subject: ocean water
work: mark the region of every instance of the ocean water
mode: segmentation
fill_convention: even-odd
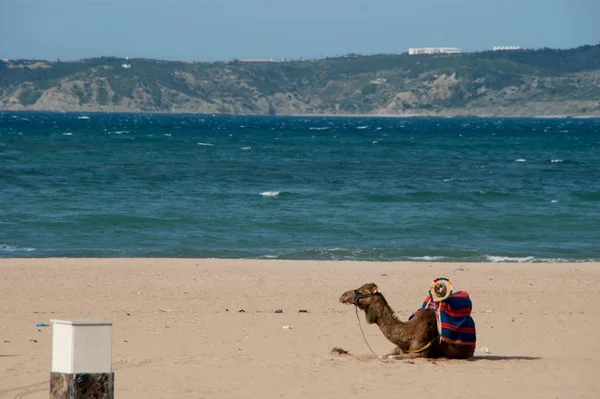
[[[405,260],[467,262],[472,261],[497,262],[600,261],[600,119],[548,119],[273,117],[241,116],[53,113],[0,113],[0,257],[184,257],[355,260]]]

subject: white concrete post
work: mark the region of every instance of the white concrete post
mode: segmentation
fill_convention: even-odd
[[[114,373],[112,373],[112,321],[96,319],[55,319],[50,321],[53,325],[52,366],[50,385],[50,399],[84,399],[90,398],[114,399]]]

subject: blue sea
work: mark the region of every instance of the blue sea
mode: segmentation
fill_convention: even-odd
[[[306,259],[314,260],[539,262],[600,261],[600,119],[400,118],[336,117],[285,117],[196,115],[106,114],[0,112],[0,257],[148,257]]]

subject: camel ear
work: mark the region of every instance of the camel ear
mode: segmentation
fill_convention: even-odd
[[[371,293],[374,294],[376,294],[378,292],[378,288],[379,287],[375,286],[371,289]]]

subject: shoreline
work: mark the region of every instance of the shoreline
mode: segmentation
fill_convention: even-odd
[[[401,118],[412,119],[419,118],[450,119],[470,118],[485,119],[600,119],[600,114],[594,115],[572,115],[568,114],[562,115],[482,115],[463,115],[417,114],[278,114],[274,115],[266,114],[220,114],[185,112],[157,111],[137,111],[133,110],[127,111],[78,110],[56,110],[34,109],[0,109],[0,112],[13,113],[45,113],[68,114],[90,114],[109,115],[114,114],[137,115],[156,115],[189,116],[194,115],[208,117],[261,117],[284,118],[288,117],[301,118],[303,117],[314,118]]]
[[[84,256],[41,256],[37,257],[33,256],[8,256],[4,257],[0,256],[0,262],[5,261],[14,261],[25,260],[40,261],[45,260],[49,261],[54,260],[89,260],[91,259],[100,261],[105,260],[145,260],[149,261],[156,260],[190,261],[215,261],[220,262],[224,261],[233,262],[306,262],[359,263],[372,264],[376,263],[387,264],[413,264],[417,265],[442,264],[491,265],[547,265],[554,264],[558,265],[573,264],[581,265],[588,264],[600,264],[600,259],[578,259],[523,257],[495,256],[503,260],[471,260],[411,259],[407,260],[401,259],[383,260],[373,259],[369,260],[363,259],[302,259],[261,257],[235,258],[201,257],[180,257],[158,256],[147,257],[143,256],[108,257]],[[535,258],[531,260],[524,259]]]

